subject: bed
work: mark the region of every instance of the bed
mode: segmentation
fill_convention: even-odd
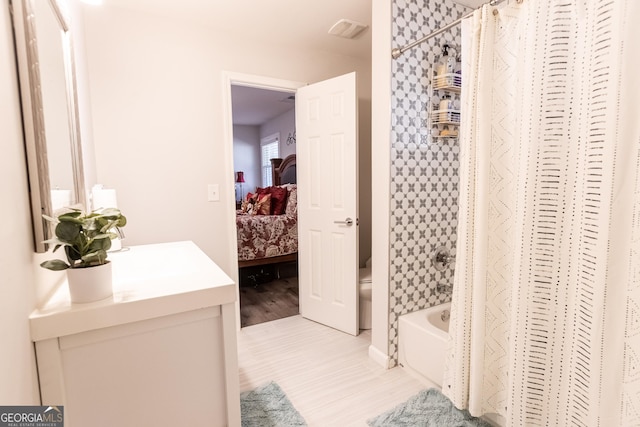
[[[286,191],[284,207],[274,198],[273,206],[268,215],[265,210],[256,215],[254,209],[259,209],[256,202],[257,194],[266,194],[256,192],[252,193],[254,206],[243,203],[243,208],[236,211],[237,244],[238,248],[238,264],[240,268],[285,262],[297,260],[298,243],[297,224],[296,155],[291,155],[283,159],[271,159],[272,167],[272,178],[273,186],[263,190],[272,196],[278,195],[278,200],[282,200],[282,194]],[[278,210],[283,213],[277,214]]]

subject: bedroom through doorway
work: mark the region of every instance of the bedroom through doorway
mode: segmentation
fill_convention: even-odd
[[[238,270],[240,317],[241,328],[299,314],[299,301],[297,255],[296,141],[295,126],[295,92],[231,84],[231,97],[233,132],[233,160],[236,201],[236,229],[238,241]]]

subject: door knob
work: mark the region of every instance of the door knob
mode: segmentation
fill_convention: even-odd
[[[334,224],[339,224],[348,226],[352,226],[354,222],[352,218],[347,217],[344,221],[334,221]]]

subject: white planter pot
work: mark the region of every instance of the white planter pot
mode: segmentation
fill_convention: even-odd
[[[67,274],[71,303],[87,303],[101,300],[112,296],[112,271],[111,264],[108,260],[108,263],[98,266],[83,268],[66,269]]]

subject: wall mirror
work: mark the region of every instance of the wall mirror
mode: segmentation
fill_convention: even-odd
[[[86,199],[78,117],[76,77],[69,16],[61,0],[11,0],[22,105],[23,124],[26,149],[35,246],[36,252],[45,252],[48,246],[42,242],[51,237],[52,231],[47,222],[42,219],[42,214],[51,215],[59,208],[79,204],[86,206]]]

